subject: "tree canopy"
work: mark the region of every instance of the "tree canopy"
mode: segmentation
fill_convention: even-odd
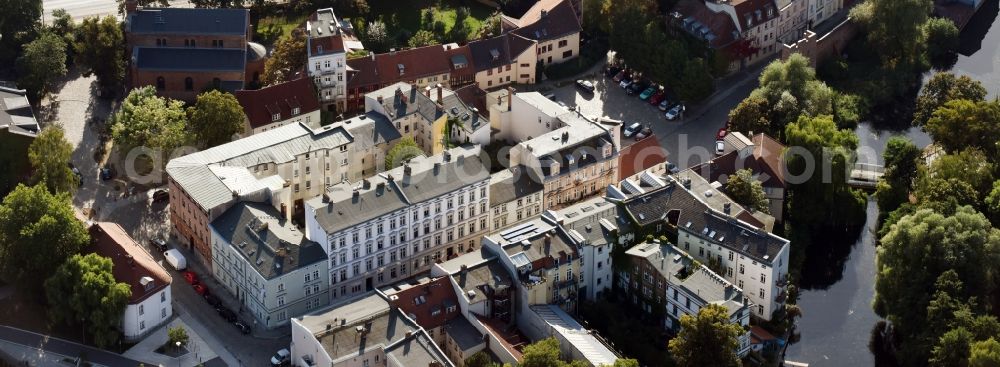
[[[91,253],[86,255],[74,255],[65,261],[45,283],[45,291],[49,304],[49,315],[54,322],[72,324],[82,323],[96,345],[102,348],[111,345],[118,340],[120,323],[132,290],[128,284],[117,282],[112,273],[113,264],[111,259]]]
[[[769,213],[769,202],[766,196],[761,182],[753,177],[753,172],[749,169],[741,169],[728,178],[725,187],[726,193],[736,202],[740,204],[765,213]]]
[[[63,38],[48,32],[44,32],[36,39],[24,45],[22,54],[18,60],[17,64],[20,76],[18,80],[18,86],[26,90],[35,98],[40,98],[52,90],[57,80],[67,75],[66,59],[67,60],[66,44]]]
[[[917,99],[914,113],[913,124],[917,126],[923,126],[931,117],[935,111],[949,101],[961,99],[977,102],[984,101],[987,91],[979,81],[972,79],[965,75],[959,76],[949,72],[940,72],[934,74],[923,86]]]
[[[0,9],[4,9],[0,14],[0,45],[5,46],[0,48],[13,47],[23,41],[19,35],[26,32],[30,32],[38,29],[40,22],[43,9],[41,0],[0,0]]]
[[[113,15],[102,18],[92,17],[85,18],[78,28],[78,35],[73,46],[76,56],[76,61],[83,69],[84,76],[96,75],[98,82],[102,87],[109,88],[120,85],[124,81],[126,65],[125,52],[125,41],[120,23]]]
[[[682,315],[680,320],[681,326],[680,331],[677,336],[669,341],[668,346],[671,354],[679,367],[715,366],[720,367],[741,365],[736,352],[739,343],[738,338],[744,332],[741,326],[731,323],[726,308],[712,303],[700,309],[696,316],[688,315]]]
[[[89,240],[89,235],[83,224],[75,217],[68,193],[51,194],[43,185],[29,186],[19,185],[6,196],[0,206],[0,275],[6,283],[13,284],[22,289],[37,292],[41,287],[44,275],[52,274],[65,259],[79,251]]]
[[[408,46],[413,48],[434,45],[438,43],[438,42],[434,33],[430,31],[426,30],[418,30],[408,41]]]
[[[136,0],[138,6],[149,7],[149,6],[170,7],[169,0]],[[116,0],[118,4],[118,10],[119,14],[124,15],[125,13],[125,2],[128,0]]]
[[[243,109],[235,97],[231,93],[212,90],[198,95],[196,104],[188,109],[190,120],[189,124],[192,131],[200,143],[206,147],[211,147],[231,141],[234,135],[244,133],[244,118]]]
[[[154,87],[148,86],[139,88],[133,89],[122,103],[120,108],[113,116],[111,129],[113,138],[116,144],[126,147],[135,147],[144,146],[152,148],[162,148],[168,152],[191,141],[187,129],[188,124],[187,115],[181,101],[173,100],[157,96]]]
[[[1000,158],[1000,149],[997,138],[1000,134],[1000,101],[976,102],[968,100],[961,99],[949,101],[934,111],[924,127],[934,140],[939,145],[949,152],[957,152],[970,147],[978,148],[989,157],[993,159]]]
[[[66,192],[74,192],[79,183],[79,179],[70,169],[70,161],[73,149],[72,145],[65,139],[64,132],[61,126],[51,126],[42,130],[29,146],[28,157],[34,171],[32,179],[33,183],[45,185],[51,193]]]
[[[942,69],[952,66],[957,59],[957,50],[959,46],[959,31],[954,22],[948,19],[935,17],[928,20],[924,25],[923,31],[926,39],[928,59],[932,66]]]
[[[416,143],[412,136],[403,136],[397,144],[385,155],[385,169],[388,170],[399,166],[410,159],[424,154],[421,148]]]
[[[867,32],[866,38],[871,47],[877,50],[883,67],[889,71],[898,70],[909,71],[921,64],[925,48],[925,42],[926,38],[923,27],[930,15],[933,7],[931,0],[867,0],[851,10],[850,15],[863,26]]]
[[[264,72],[261,79],[266,86],[274,85],[291,80],[293,75],[304,68],[307,62],[306,37],[304,31],[297,28],[289,35],[282,38],[275,43],[273,51],[265,63]]]
[[[970,367],[993,367],[1000,366],[1000,342],[993,338],[989,338],[988,340],[977,342],[971,345],[971,349],[968,366]]]
[[[888,140],[886,149],[883,154],[885,169],[883,179],[877,187],[876,195],[881,213],[887,214],[895,209],[908,200],[908,196],[914,185],[920,165],[921,150],[908,139],[901,137],[893,137]]]

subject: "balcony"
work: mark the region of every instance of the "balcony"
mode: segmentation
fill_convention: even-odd
[[[779,288],[783,288],[789,284],[789,277],[786,273],[785,275],[781,277],[777,280],[776,284]]]
[[[782,304],[784,303],[787,297],[787,292],[785,289],[781,289],[775,299],[776,303]]]

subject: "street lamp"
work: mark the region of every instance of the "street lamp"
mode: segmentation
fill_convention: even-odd
[[[179,341],[176,341],[175,344],[177,348],[178,353],[180,352],[181,344],[183,344]],[[180,367],[180,359],[178,358],[177,364],[178,362],[178,367]]]

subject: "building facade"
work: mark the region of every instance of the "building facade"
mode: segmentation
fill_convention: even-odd
[[[288,324],[289,319],[328,305],[330,300],[326,255],[318,244],[305,239],[301,231],[287,220],[283,219],[275,209],[267,204],[240,202],[211,223],[213,275],[255,319],[255,323],[269,329]]]
[[[543,186],[525,173],[518,167],[513,167],[493,174],[490,183],[490,212],[491,234],[504,228],[528,221],[542,213],[544,206]]]
[[[321,124],[321,118],[320,107],[313,84],[307,77],[294,80],[256,90],[243,90],[234,93],[243,110],[245,116],[244,137],[259,133],[290,124],[302,124],[317,130]]]
[[[488,229],[488,173],[483,167],[478,148],[456,148],[437,156],[415,158],[405,165],[385,172],[365,181],[332,185],[322,196],[306,201],[306,237],[321,244],[328,255],[333,299],[344,299],[405,278],[429,269],[434,262],[443,261],[479,247],[480,238]]]
[[[365,49],[363,45],[354,34],[353,27],[349,21],[337,17],[332,8],[324,8],[314,13],[306,23],[307,68],[308,74],[313,80],[317,89],[318,97],[325,109],[329,111],[344,111],[346,107],[346,85],[348,78],[347,54],[353,51]]]

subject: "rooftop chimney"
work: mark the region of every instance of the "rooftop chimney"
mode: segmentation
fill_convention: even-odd
[[[412,168],[408,165],[404,165],[403,172],[403,177],[406,178],[412,175]]]
[[[138,1],[136,0],[126,0],[125,3],[125,8],[126,14],[135,12],[137,10],[138,6]]]
[[[443,151],[443,161],[445,162],[449,162],[451,158],[451,154],[449,151],[445,151],[444,153]]]
[[[725,203],[724,204],[724,213],[726,214],[730,214],[731,210],[731,203],[727,203],[729,202]]]
[[[431,89],[433,89],[429,85],[424,88],[424,93],[426,97],[430,98]]]
[[[442,104],[443,102],[443,88],[441,84],[439,82],[436,86],[437,90],[437,102],[438,104]]]
[[[512,99],[514,92],[514,88],[509,86],[507,88],[508,95],[507,98],[507,110],[510,111],[512,110]]]

